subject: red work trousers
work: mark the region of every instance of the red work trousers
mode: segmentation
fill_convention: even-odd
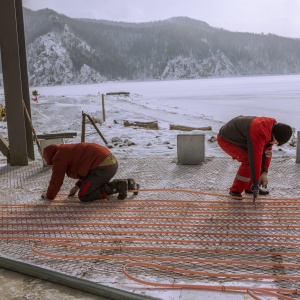
[[[228,154],[234,159],[241,163],[241,164],[236,174],[236,176],[231,187],[230,188],[230,192],[237,192],[241,193],[245,190],[250,190],[250,189],[252,182],[250,176],[250,170],[249,166],[248,153],[247,149],[237,146],[225,140],[219,135],[218,134],[217,138],[219,146]]]

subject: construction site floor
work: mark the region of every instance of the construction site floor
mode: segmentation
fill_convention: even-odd
[[[176,300],[199,299],[252,299],[251,292],[261,299],[276,299],[277,292],[293,299],[299,299],[300,248],[300,164],[296,164],[295,157],[274,157],[269,174],[270,196],[260,197],[254,202],[249,196],[240,201],[228,197],[228,191],[239,164],[229,158],[207,158],[200,165],[180,165],[172,158],[151,157],[136,159],[132,158],[120,159],[118,172],[115,178],[134,178],[140,185],[141,190],[137,196],[130,193],[126,200],[119,201],[112,195],[109,200],[82,203],[76,198],[68,199],[66,195],[75,182],[67,177],[55,201],[41,200],[40,195],[47,188],[52,168],[43,167],[41,160],[30,162],[28,166],[0,166],[0,199],[1,221],[0,254],[2,258],[89,282],[111,288],[105,295],[84,293],[15,273],[4,268],[0,270],[0,297],[6,293],[5,299],[125,299],[154,299],[172,299]],[[114,294],[114,288],[118,293],[124,291],[124,295]]]

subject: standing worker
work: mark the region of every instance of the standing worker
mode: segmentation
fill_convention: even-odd
[[[118,161],[110,151],[106,147],[93,143],[84,143],[71,144],[51,145],[44,148],[43,154],[47,165],[52,165],[52,176],[47,191],[42,194],[42,198],[52,200],[56,197],[63,183],[65,175],[69,177],[77,180],[74,187],[70,191],[69,196],[73,196],[79,191],[78,196],[81,202],[85,202],[107,198],[109,195],[118,193],[117,198],[121,200],[126,199],[128,190],[137,190],[139,186],[135,183],[133,179],[117,180],[109,181],[116,175],[118,168]]]
[[[219,146],[234,159],[241,163],[234,180],[229,193],[234,199],[241,200],[243,191],[247,194],[253,194],[254,200],[259,195],[268,195],[269,191],[262,188],[267,188],[268,182],[268,170],[271,162],[272,154],[272,146],[276,144],[280,146],[289,141],[292,135],[292,127],[283,123],[278,123],[274,118],[266,117],[242,116],[238,116],[227,123],[221,128],[217,137]]]

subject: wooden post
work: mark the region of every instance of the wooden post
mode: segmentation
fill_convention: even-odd
[[[104,98],[104,94],[102,94],[102,109],[103,117],[103,121],[104,123],[106,118],[105,115],[105,111]]]
[[[17,11],[16,4],[19,6],[19,1],[13,0],[9,1],[0,1],[0,40],[1,44],[0,48],[3,74],[4,93],[7,116],[7,129],[10,153],[10,162],[11,166],[24,166],[28,165],[28,148],[30,151],[30,155],[33,156],[33,142],[32,137],[27,139],[27,124],[22,103],[23,96],[22,85],[22,80],[26,80],[22,76],[25,72],[21,73],[21,68],[20,45],[18,44],[23,43],[22,32],[18,32],[21,20],[20,11]],[[24,84],[28,84],[28,82],[24,82]]]
[[[22,0],[15,0],[16,9],[17,23],[18,36],[19,46],[20,64],[21,76],[22,85],[23,99],[25,102],[26,107],[30,117],[31,117],[30,97],[29,88],[28,78],[27,61],[26,53],[25,34],[23,15],[23,9]],[[31,127],[28,120],[25,117],[25,125],[26,135],[27,147],[28,157],[33,160],[35,159],[34,150],[33,140],[33,136],[31,131]]]
[[[108,143],[100,131],[97,127],[95,123],[92,119],[87,113],[86,115],[91,123],[94,127],[97,132],[100,136],[106,145],[108,144]]]
[[[32,132],[33,135],[37,145],[39,153],[40,153],[43,163],[43,166],[47,166],[47,164],[43,156],[43,154],[40,144],[39,139],[38,139],[34,128],[32,123],[31,118],[28,111],[25,103],[23,99],[22,98],[24,110],[28,121],[30,125]]]
[[[7,157],[7,162],[9,165],[10,161],[10,154],[9,145],[8,143],[2,135],[0,133],[0,151],[1,151],[3,155]]]
[[[86,116],[84,112],[82,110],[82,127],[81,138],[81,142],[85,142],[85,130]]]

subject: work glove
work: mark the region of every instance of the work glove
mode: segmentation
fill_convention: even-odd
[[[47,195],[46,197],[47,192],[45,191],[44,191],[41,196],[42,199],[47,199]]]
[[[78,192],[79,188],[79,187],[75,185],[75,186],[72,187],[69,193],[68,197],[72,197]]]
[[[251,190],[253,193],[253,197],[254,199],[258,197],[259,193],[259,187],[258,183],[256,184],[252,184],[251,186]]]
[[[268,174],[265,172],[263,172],[260,177],[259,179],[259,183],[262,187],[267,188],[268,182]]]

